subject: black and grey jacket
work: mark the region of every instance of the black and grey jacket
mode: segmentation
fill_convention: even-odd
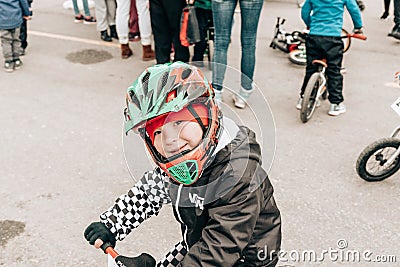
[[[111,208],[100,216],[102,222],[108,227],[118,240],[124,239],[131,230],[139,226],[144,220],[159,213],[162,205],[172,203],[175,217],[181,224],[183,239],[163,260],[159,262],[157,266],[242,266],[273,266],[277,263],[281,240],[281,225],[280,214],[273,197],[273,188],[265,172],[261,166],[261,158],[260,147],[255,139],[255,134],[246,127],[242,126],[234,139],[226,146],[216,154],[212,164],[205,169],[198,182],[189,187],[173,184],[164,172],[158,168],[145,173],[141,180],[126,194],[119,197]]]

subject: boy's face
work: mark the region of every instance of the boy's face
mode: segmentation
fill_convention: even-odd
[[[182,121],[172,121],[167,123],[162,126],[157,128],[154,132],[154,146],[161,155],[168,158],[186,150],[190,150],[194,148],[199,145],[202,139],[203,132],[201,127],[197,122],[181,120]]]

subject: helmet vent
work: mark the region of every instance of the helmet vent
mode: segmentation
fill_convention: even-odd
[[[160,86],[159,88],[161,92],[162,88],[164,88],[167,83],[169,75],[169,72],[164,72],[162,75],[161,79],[160,80]]]
[[[188,185],[192,184],[198,177],[198,173],[199,173],[197,162],[193,160],[187,160],[183,162],[181,162],[181,163],[171,167],[168,170],[171,174],[178,182],[183,184]]]
[[[142,79],[143,92],[145,96],[146,95],[148,94],[148,86],[150,74],[151,73],[147,72]]]
[[[190,75],[192,72],[193,71],[189,68],[185,69],[182,73],[182,79],[187,79]]]
[[[137,107],[140,107],[140,103],[136,95],[133,91],[130,91],[129,94],[132,101]]]

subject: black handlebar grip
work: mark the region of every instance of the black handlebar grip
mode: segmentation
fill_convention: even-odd
[[[106,242],[102,244],[101,247],[101,248],[104,252],[105,253],[106,253],[106,249],[109,247],[112,247],[112,244],[110,242]]]

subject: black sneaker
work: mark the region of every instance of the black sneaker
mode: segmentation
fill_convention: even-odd
[[[14,70],[14,62],[12,61],[5,61],[4,66],[4,70],[7,72],[13,72]]]
[[[384,12],[380,18],[380,19],[385,20],[389,18],[389,13],[386,11],[384,11]]]
[[[74,19],[75,24],[76,23],[80,23],[83,22],[84,18],[84,17],[81,13],[80,15],[76,15]]]
[[[400,24],[396,24],[392,30],[388,35],[389,36],[393,37],[397,39],[400,39]]]
[[[90,16],[91,17],[85,17],[83,23],[86,24],[94,24],[96,23],[96,19],[94,17]]]
[[[16,59],[15,61],[14,59],[14,69],[18,70],[19,69],[20,69],[23,64],[21,60],[20,59]]]

